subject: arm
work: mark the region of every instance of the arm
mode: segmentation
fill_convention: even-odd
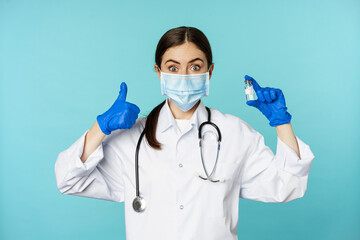
[[[63,194],[80,196],[120,202],[124,201],[124,187],[123,176],[125,173],[124,167],[121,159],[112,146],[107,143],[101,142],[96,148],[87,158],[84,163],[80,158],[83,154],[83,150],[85,147],[85,136],[90,132],[87,131],[67,149],[59,153],[55,165],[55,175],[58,189]]]
[[[107,111],[102,114],[97,116],[97,120],[90,130],[86,131],[80,138],[67,149],[59,154],[55,164],[55,173],[57,186],[61,193],[95,198],[120,202],[124,200],[124,187],[123,176],[125,172],[123,164],[119,154],[116,149],[111,146],[111,141],[102,142],[106,135],[110,135],[113,130],[121,130],[117,133],[123,134],[124,129],[130,129],[136,121],[140,109],[134,104],[126,102],[127,90],[127,85],[123,82],[120,87],[119,95],[112,106]]]
[[[248,105],[258,108],[270,121],[270,126],[275,127],[279,138],[290,147],[295,151],[299,158],[300,158],[299,148],[297,140],[294,133],[290,122],[292,117],[287,111],[284,95],[280,89],[270,88],[261,88],[259,84],[251,77],[246,75],[244,79],[252,80],[253,85],[255,90],[258,97],[258,100],[253,101],[253,100],[247,102]]]
[[[310,169],[314,156],[309,146],[299,138],[295,136],[299,149],[299,154],[298,154],[278,137],[276,155],[272,151],[265,143],[264,138],[260,133],[256,131],[249,125],[244,123],[248,127],[244,129],[246,133],[242,142],[249,142],[248,150],[244,156],[243,164],[241,168],[240,181],[240,198],[249,199],[264,202],[287,202],[304,196],[307,189],[307,182]],[[301,161],[299,157],[301,155]]]
[[[276,155],[265,145],[263,136],[248,126],[249,132],[247,137],[251,145],[248,154],[245,158],[245,162],[242,171],[240,197],[255,200],[266,202],[286,202],[301,197],[305,194],[307,187],[307,182],[311,164],[314,157],[309,147],[294,134],[290,123],[292,116],[288,113],[283,92],[279,89],[267,87],[263,88],[251,77],[246,75],[245,80],[251,80],[258,99],[246,101],[247,104],[260,110],[267,118],[271,127],[275,127],[278,135],[277,148]]]
[[[84,163],[92,153],[96,150],[103,140],[106,135],[102,132],[99,126],[97,120],[87,133],[85,137],[85,142],[82,156],[81,157],[81,161]]]
[[[277,132],[278,137],[286,144],[295,151],[299,158],[301,159],[298,143],[295,135],[292,128],[291,123],[287,123],[289,124],[284,124],[276,126],[275,128]]]

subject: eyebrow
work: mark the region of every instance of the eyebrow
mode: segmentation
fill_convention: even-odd
[[[195,62],[193,61],[199,60],[203,62],[205,62],[203,60],[199,58],[196,58],[188,62],[190,63]],[[170,61],[174,62],[175,63],[180,64],[180,63],[172,59],[170,59],[166,61],[165,64]]]

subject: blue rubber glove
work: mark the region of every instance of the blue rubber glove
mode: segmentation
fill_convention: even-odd
[[[253,86],[258,98],[257,100],[250,100],[246,102],[247,105],[255,107],[259,109],[267,118],[270,122],[269,125],[273,127],[280,125],[289,123],[292,117],[287,111],[284,95],[280,89],[265,87],[267,88],[261,88],[256,81],[251,77],[245,74],[245,80],[252,80]]]
[[[139,113],[140,109],[134,104],[126,102],[127,90],[127,85],[123,81],[120,87],[119,96],[109,110],[108,110],[102,114],[97,116],[97,121],[101,130],[104,134],[109,135],[113,131],[119,129],[130,129],[135,123]]]

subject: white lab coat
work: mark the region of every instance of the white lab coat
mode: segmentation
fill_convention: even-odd
[[[237,239],[237,233],[239,197],[264,202],[287,202],[304,196],[307,188],[308,175],[314,156],[309,146],[297,137],[301,158],[289,147],[278,138],[276,155],[265,145],[263,136],[240,118],[229,114],[224,114],[215,109],[211,109],[212,121],[221,129],[222,139],[217,168],[214,175],[214,179],[224,178],[225,182],[217,183],[203,180],[195,176],[195,171],[205,176],[201,161],[198,139],[198,126],[207,119],[207,112],[201,100],[190,121],[189,129],[181,134],[168,105],[169,97],[160,112],[156,133],[157,140],[163,144],[161,151],[152,149],[144,137],[140,147],[139,160],[139,174],[140,194],[146,200],[147,206],[144,212],[138,213],[133,210],[132,203],[136,195],[135,172],[135,151],[137,142],[145,122],[145,118],[139,118],[131,129],[116,130],[106,137],[84,164],[80,159],[83,150],[85,136],[88,130],[74,143],[67,149],[59,154],[55,164],[55,172],[58,189],[61,193],[120,202],[124,202],[125,206],[126,236],[128,240],[159,240],[163,239],[180,240],[200,239],[217,240]],[[204,160],[210,173],[215,160],[216,147],[208,147],[204,152]],[[203,130],[216,131],[210,127]]]

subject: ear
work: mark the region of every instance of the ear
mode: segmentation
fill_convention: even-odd
[[[211,78],[214,67],[214,63],[212,63],[209,69],[209,81]]]
[[[158,76],[159,80],[161,80],[161,76],[160,78],[161,75],[160,72],[158,68],[158,65],[156,64],[155,63],[154,68]]]

